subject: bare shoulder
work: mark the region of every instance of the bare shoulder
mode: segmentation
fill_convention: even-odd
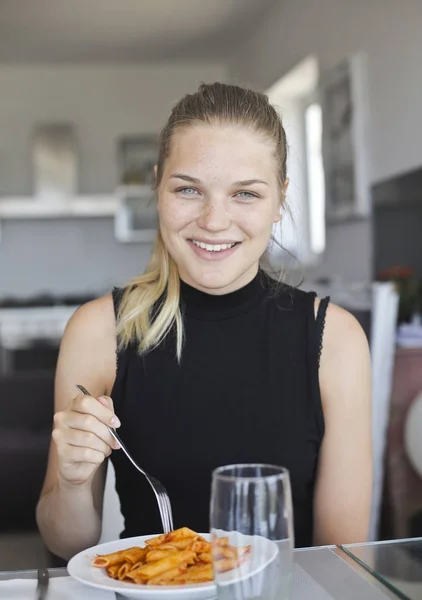
[[[75,312],[69,321],[66,330],[69,334],[84,335],[89,334],[97,338],[101,338],[105,339],[109,336],[115,337],[115,316],[114,312],[113,299],[111,293],[81,305]]]
[[[349,312],[341,307],[330,302],[327,308],[324,331],[323,342],[323,346],[325,353],[340,346],[347,344],[357,345],[361,347],[368,347],[368,343],[366,335],[357,319]],[[316,316],[321,300],[321,298],[315,298],[315,314]]]
[[[348,311],[334,304],[330,303],[327,308],[322,347],[319,378],[323,403],[326,409],[331,399],[339,406],[350,399],[351,402],[355,402],[358,389],[360,397],[370,400],[371,365],[369,347],[366,335],[357,319]],[[318,298],[315,303],[316,312],[320,301]],[[338,400],[343,397],[343,401]]]

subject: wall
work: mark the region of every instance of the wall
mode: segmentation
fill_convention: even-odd
[[[30,138],[34,123],[46,121],[69,121],[76,124],[80,158],[80,194],[111,193],[116,185],[116,141],[121,135],[158,133],[172,106],[183,94],[195,90],[201,81],[226,80],[227,70],[218,64],[176,64],[144,66],[106,66],[102,65],[53,67],[0,67],[0,195],[31,195]],[[61,220],[4,220],[1,224],[0,259],[0,295],[28,295],[41,292],[70,293],[83,290],[100,291],[114,283],[136,274],[146,264],[150,251],[149,246],[139,244],[121,245],[114,242],[111,219]]]
[[[284,0],[275,3],[265,22],[239,51],[230,64],[232,76],[240,81],[266,89],[308,55],[316,54],[322,71],[335,65],[351,52],[364,51],[368,57],[370,128],[369,132],[371,159],[369,171],[372,183],[413,168],[422,164],[422,137],[417,125],[420,120],[420,100],[422,96],[422,78],[420,74],[420,58],[422,54],[422,3],[418,0],[354,0]],[[347,279],[369,279],[371,275],[371,226],[369,221],[328,226],[327,247],[321,271],[343,275]]]
[[[80,192],[85,194],[96,193],[108,193],[115,188],[117,175],[115,142],[122,135],[142,133],[156,134],[165,120],[172,105],[184,94],[195,89],[202,80],[213,80],[225,77],[225,71],[221,66],[212,64],[196,65],[157,65],[146,66],[63,66],[59,68],[45,67],[0,67],[0,195],[18,194],[28,195],[32,194],[30,159],[30,137],[34,123],[48,121],[71,121],[76,127],[80,153]]]
[[[112,286],[121,284],[143,270],[150,256],[150,246],[145,244],[121,244],[114,241],[113,220],[109,218],[69,219],[5,220],[2,224],[2,240],[0,244],[0,298],[5,296],[28,297],[44,293],[57,295],[88,294],[100,294],[111,290]]]

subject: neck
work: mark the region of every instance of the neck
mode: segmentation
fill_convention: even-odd
[[[259,269],[259,265],[255,264],[230,283],[220,286],[216,286],[211,284],[203,283],[196,281],[186,273],[179,271],[179,277],[184,283],[202,292],[212,295],[218,296],[228,294],[237,291],[250,283],[256,276]]]
[[[252,279],[240,287],[236,287],[233,291],[218,294],[214,293],[212,294],[205,290],[194,287],[182,280],[180,283],[180,297],[183,313],[200,319],[212,319],[227,318],[238,314],[252,308],[261,301],[268,291],[268,282],[266,276],[262,271],[258,271]]]

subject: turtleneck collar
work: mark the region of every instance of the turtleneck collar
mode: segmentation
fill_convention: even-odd
[[[222,319],[231,317],[237,314],[248,310],[259,304],[264,297],[268,289],[267,275],[260,269],[257,274],[251,282],[239,289],[229,293],[221,295],[217,295],[209,294],[191,286],[182,280],[180,282],[180,293],[182,309],[186,315],[206,320],[213,319]]]

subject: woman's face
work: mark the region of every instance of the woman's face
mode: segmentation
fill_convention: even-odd
[[[243,126],[195,125],[176,131],[172,139],[170,153],[165,162],[162,179],[158,188],[158,209],[162,238],[170,254],[177,264],[182,281],[210,294],[224,294],[240,288],[253,279],[257,272],[260,258],[266,249],[274,223],[280,220],[280,193],[271,145],[263,136]]]

